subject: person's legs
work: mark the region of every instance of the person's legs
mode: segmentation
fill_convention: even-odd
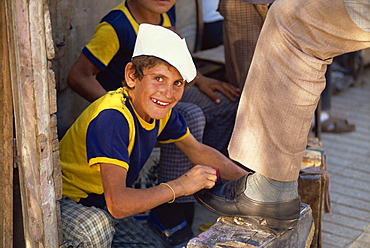
[[[224,19],[223,33],[224,37],[225,57],[226,67],[229,83],[242,89],[248,72],[258,38],[267,13],[268,8],[267,4],[259,5],[253,4],[239,0],[220,0],[219,10]]]
[[[212,147],[216,149],[222,153],[226,156],[228,156],[227,148],[232,133],[235,120],[238,103],[238,99],[234,102],[231,101],[225,96],[219,92],[215,92],[221,101],[218,105],[208,97],[201,92],[199,90],[195,85],[185,90],[183,97],[182,96],[181,102],[185,102],[192,103],[200,107],[203,112],[206,119],[206,123],[203,136],[203,143]]]
[[[102,209],[94,207],[88,207],[78,203],[64,196],[60,201],[61,215],[63,234],[63,242],[61,246],[63,248],[91,247],[102,248],[120,247],[135,248],[159,248],[163,247],[162,243],[146,228],[132,216],[122,219],[115,219],[106,211]]]
[[[325,75],[327,64],[331,64],[332,58],[341,54],[370,47],[370,33],[361,28],[351,21],[342,0],[327,1],[323,0],[307,1],[301,0],[276,0],[270,9],[260,35],[252,62],[240,101],[236,122],[229,147],[230,157],[246,167],[256,172],[253,176],[256,187],[247,188],[254,182],[248,183],[251,178],[246,176],[240,179],[217,186],[206,192],[202,192],[196,195],[197,200],[204,206],[222,215],[241,216],[258,216],[281,220],[293,220],[299,217],[299,200],[295,189],[303,155],[306,146],[312,118],[322,91],[325,86]],[[362,5],[364,17],[369,19],[370,5],[369,1],[358,0],[366,5]],[[280,192],[290,188],[291,193],[277,194],[275,199],[272,192]],[[250,195],[258,200],[245,196]],[[253,188],[260,192],[255,193]]]
[[[229,147],[230,156],[247,167],[267,177],[281,181],[292,181],[297,180],[303,153],[307,143],[307,135],[310,129],[311,120],[321,93],[325,86],[325,73],[327,64],[331,63],[332,58],[340,54],[370,46],[370,34],[360,29],[352,22],[345,9],[342,1],[338,0],[328,2],[323,0],[311,1],[301,1],[277,0],[272,4],[263,27],[240,102],[234,131]]]
[[[63,243],[61,247],[93,247],[110,248],[113,238],[115,232],[114,227],[114,219],[105,211],[101,209],[93,207],[87,207],[77,203],[69,198],[63,197],[60,201],[61,215],[63,234]]]
[[[114,219],[114,227],[116,231],[113,237],[112,248],[164,248],[164,246],[160,240],[147,228],[141,223],[132,216],[121,219]]]

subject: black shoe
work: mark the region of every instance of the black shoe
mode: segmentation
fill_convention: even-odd
[[[194,194],[195,199],[203,206],[214,213],[223,216],[246,217],[260,217],[265,219],[272,223],[272,227],[284,229],[293,227],[300,214],[301,205],[299,197],[293,200],[269,203],[259,202],[253,200],[249,198],[244,194],[247,178],[249,174],[233,181],[229,181],[225,183],[216,185],[211,189],[204,189]]]

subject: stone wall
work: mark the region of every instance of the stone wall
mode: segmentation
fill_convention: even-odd
[[[55,73],[57,88],[57,107],[58,133],[60,138],[88,104],[89,103],[68,87],[66,80],[69,71],[84,46],[90,40],[94,33],[95,26],[99,23],[102,17],[110,10],[122,2],[122,0],[110,0],[106,1],[94,0],[80,0],[76,1],[70,0],[47,0],[49,6],[52,25],[52,33],[55,49],[55,57],[53,60],[53,69]]]

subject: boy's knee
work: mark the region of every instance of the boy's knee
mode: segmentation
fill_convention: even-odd
[[[113,219],[104,210],[93,207],[86,207],[74,202],[69,202],[66,204],[61,203],[61,208],[63,231],[63,243],[62,247],[110,247],[113,239],[114,231]]]

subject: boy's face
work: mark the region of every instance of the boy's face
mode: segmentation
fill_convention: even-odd
[[[126,84],[133,89],[129,89],[129,94],[135,109],[141,118],[150,123],[154,119],[159,119],[164,118],[167,113],[174,107],[181,98],[184,92],[185,82],[180,74],[175,67],[164,64],[159,64],[151,68],[144,68],[144,76],[141,80],[134,78],[132,70],[130,70],[131,62],[126,67],[125,74]]]
[[[177,0],[136,0],[138,3],[148,10],[155,13],[160,14],[166,13],[168,11],[172,8],[176,1]]]

